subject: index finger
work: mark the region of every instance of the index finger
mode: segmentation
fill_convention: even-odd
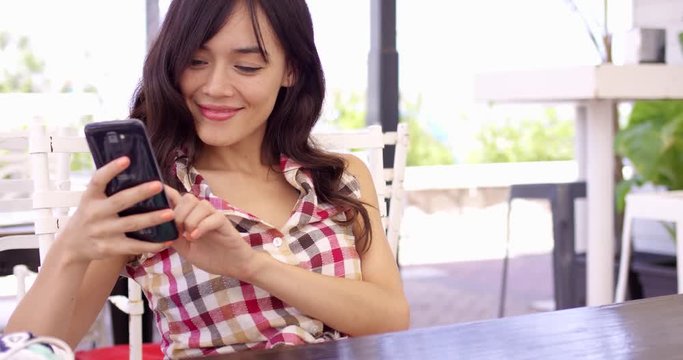
[[[107,184],[117,175],[127,168],[130,164],[130,159],[126,156],[122,156],[104,165],[95,172],[92,177],[86,191],[101,193],[104,193]]]
[[[171,202],[171,207],[175,207],[179,202],[181,198],[180,194],[177,190],[170,186],[166,185],[164,185],[165,192],[167,196]]]

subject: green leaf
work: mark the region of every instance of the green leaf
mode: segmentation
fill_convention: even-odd
[[[661,101],[639,101],[635,102],[627,124],[624,128],[620,129],[615,138],[615,152],[631,162],[635,171],[643,181],[664,186],[672,190],[683,189],[683,100],[663,100]]]

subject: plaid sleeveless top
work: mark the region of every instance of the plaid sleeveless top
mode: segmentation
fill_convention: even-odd
[[[172,247],[157,253],[145,254],[125,266],[123,274],[135,279],[141,286],[155,315],[157,327],[160,332],[162,350],[167,358],[190,357],[252,349],[317,342],[345,337],[337,331],[326,326],[320,321],[309,317],[260,288],[233,278],[208,273],[187,262]],[[214,195],[200,174],[193,168],[188,168],[182,160],[175,163],[176,174],[188,192],[208,201],[216,208],[222,211],[244,238],[254,249],[266,252],[279,261],[329,276],[361,279],[360,260],[355,248],[355,240],[350,227],[337,224],[333,219],[345,219],[345,214],[329,204],[318,202],[310,173],[296,162],[283,156],[279,164],[286,179],[300,194],[292,214],[282,229],[277,229],[253,215],[235,207]],[[339,191],[360,197],[359,184],[354,176],[344,173]]]

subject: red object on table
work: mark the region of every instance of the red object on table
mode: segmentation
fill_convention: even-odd
[[[129,358],[129,347],[126,343],[122,345],[115,345],[115,346],[99,348],[85,351],[77,351],[75,354],[75,360],[120,360]],[[142,347],[142,356],[143,360],[163,360],[163,354],[158,343],[145,343]]]

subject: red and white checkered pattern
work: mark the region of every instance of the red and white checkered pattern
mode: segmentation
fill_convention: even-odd
[[[158,253],[144,255],[126,267],[125,272],[140,284],[154,312],[162,338],[162,349],[167,357],[178,358],[230,352],[254,348],[268,348],[280,345],[319,342],[345,336],[315,319],[309,317],[260,288],[233,278],[211,274],[197,268],[186,261],[170,247]],[[176,162],[176,172],[186,189],[202,199],[206,199],[223,212],[254,249],[265,251],[279,261],[330,276],[361,279],[360,260],[355,248],[355,240],[350,227],[337,224],[333,219],[344,219],[345,213],[327,204],[318,202],[310,174],[293,160],[282,157],[281,168],[288,182],[301,192],[295,210],[282,229],[277,229],[253,215],[232,206],[212,193],[208,185],[194,168],[187,169],[183,161]],[[352,175],[345,173],[339,191],[360,197],[359,183]]]

